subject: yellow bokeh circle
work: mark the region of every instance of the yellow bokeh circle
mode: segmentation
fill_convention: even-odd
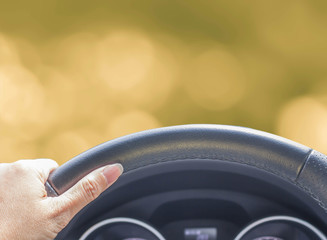
[[[309,146],[317,150],[322,152],[327,153],[327,107],[321,102],[317,98],[310,96],[304,96],[295,99],[287,103],[281,110],[278,117],[277,131],[279,135],[293,140]]]
[[[205,52],[196,57],[191,61],[191,65],[189,68],[189,72],[188,77],[184,83],[187,91],[190,96],[197,104],[206,109],[213,110],[224,110],[233,106],[241,100],[245,91],[245,78],[241,66],[234,56],[224,49],[217,48]]]

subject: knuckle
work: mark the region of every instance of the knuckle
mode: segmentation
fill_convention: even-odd
[[[99,182],[97,182],[94,178],[90,179],[91,178],[86,178],[82,180],[82,185],[81,183],[83,193],[86,200],[91,201],[97,198],[100,194],[100,186]]]
[[[16,173],[22,173],[27,171],[27,167],[25,163],[25,160],[20,160],[18,161],[17,161],[11,164],[11,170],[15,172]]]
[[[58,167],[59,165],[55,160],[49,159],[50,162],[53,166]]]
[[[58,167],[59,166],[57,162],[55,160],[46,158],[41,158],[43,159],[37,159],[39,160],[47,163],[48,165]]]

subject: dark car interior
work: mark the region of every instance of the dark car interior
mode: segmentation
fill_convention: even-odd
[[[123,164],[125,172],[120,179],[97,199],[81,211],[59,235],[56,239],[103,240],[212,240],[292,240],[327,239],[326,196],[326,161],[323,155],[309,148],[286,139],[270,134],[246,128],[216,125],[187,125],[151,130],[131,135],[107,142],[81,154],[57,169],[48,180],[58,195],[91,170],[110,162],[119,162]]]

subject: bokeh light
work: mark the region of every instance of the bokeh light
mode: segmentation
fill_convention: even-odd
[[[4,127],[12,129],[12,133],[25,140],[31,140],[37,138],[46,131],[49,126],[49,109],[46,108],[46,101],[43,88],[37,78],[32,73],[17,64],[16,66],[0,66],[0,119]]]
[[[323,152],[327,152],[327,106],[322,103],[317,99],[311,96],[304,96],[295,99],[286,104],[281,110],[278,120],[278,132],[280,135],[301,143],[305,145],[313,147],[318,150]]]
[[[108,35],[98,43],[97,50],[97,68],[100,79],[104,80],[110,89],[114,91],[122,91],[130,89],[146,79],[148,73],[151,69],[155,59],[154,52],[155,50],[153,44],[146,38],[137,34],[122,32],[116,32]]]
[[[87,139],[84,138],[77,133],[73,131],[68,131],[66,132],[62,132],[52,137],[47,141],[46,142],[42,149],[44,155],[49,157],[50,158],[54,158],[61,162],[67,161],[68,160],[78,154],[86,150],[91,147],[92,147],[92,145],[88,143]]]
[[[38,149],[38,145],[36,144],[32,141],[25,141],[18,138],[17,136],[13,135],[10,137],[6,137],[4,133],[0,139],[0,150],[2,158],[1,162],[5,162],[8,163],[16,161],[19,159],[33,159],[37,157]]]
[[[143,111],[137,110],[133,110],[128,112],[119,115],[112,119],[107,129],[108,136],[110,136],[110,138],[116,138],[122,136],[140,131],[156,128],[161,127],[161,125],[159,122],[155,117],[148,113]]]
[[[240,65],[235,58],[227,51],[223,49],[212,49],[203,53],[191,60],[190,74],[185,85],[188,92],[193,100],[202,107],[211,110],[223,110],[231,107],[239,101],[240,101],[245,91],[245,77]]]
[[[316,6],[308,1],[289,1],[283,3],[282,9],[279,2],[271,2],[267,8],[267,4],[262,2],[258,7],[256,12],[259,20],[255,22],[260,28],[260,35],[266,44],[272,48],[276,53],[283,56],[283,61],[295,63],[299,65],[306,64],[312,67],[322,66],[327,59],[322,48],[325,48],[323,43],[327,41],[327,30],[325,26],[327,21],[326,14],[316,9]]]
[[[16,47],[15,46],[11,40],[7,37],[0,33],[0,64],[3,65],[7,65],[18,64],[19,62],[19,58]]]
[[[43,9],[35,2],[30,2],[19,10],[10,1],[0,7],[0,147],[2,162],[11,162],[21,158],[54,158],[60,163],[91,147],[119,136],[147,129],[178,124],[205,123],[240,125],[278,134],[327,153],[327,64],[327,18],[325,1],[254,1],[178,2],[169,0],[164,2],[136,3],[130,8],[126,2],[104,2],[100,5],[89,2],[63,3],[57,6],[53,3],[45,3]],[[23,19],[21,10],[28,17]]]
[[[97,49],[98,53],[98,59],[97,70],[100,79],[104,81],[107,85],[107,93],[111,101],[116,103],[122,108],[141,107],[150,110],[156,109],[164,104],[176,83],[176,69],[174,56],[169,51],[140,33],[124,30],[126,31],[113,32],[100,41]]]
[[[42,106],[44,102],[44,94],[42,88],[33,74],[32,74],[25,69],[21,67],[15,66],[4,66],[0,68],[1,94],[0,108],[1,110],[0,116],[2,120],[8,123],[17,124],[22,124],[30,122],[40,122],[42,118]]]

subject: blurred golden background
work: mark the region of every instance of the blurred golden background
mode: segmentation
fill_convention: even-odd
[[[83,151],[105,141],[130,133],[152,128],[173,125],[195,123],[209,123],[245,126],[281,135],[327,153],[327,0],[256,1],[212,1],[175,0],[171,1],[71,1],[6,1],[0,0],[0,142],[1,162],[10,162],[23,158],[52,158],[62,163]]]

